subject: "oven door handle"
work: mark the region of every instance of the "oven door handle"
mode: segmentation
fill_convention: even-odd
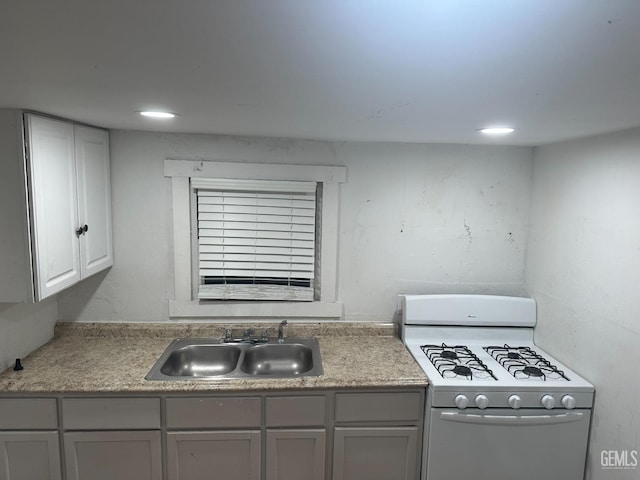
[[[585,414],[580,412],[574,412],[551,415],[510,415],[470,414],[454,412],[440,412],[440,420],[474,424],[495,425],[543,425],[569,423],[579,421],[583,419]]]

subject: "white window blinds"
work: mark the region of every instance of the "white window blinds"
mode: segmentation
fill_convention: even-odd
[[[193,178],[192,185],[196,192],[197,204],[198,254],[199,285],[198,299],[223,299],[312,301],[314,296],[314,272],[316,257],[316,182],[280,181],[251,181]]]

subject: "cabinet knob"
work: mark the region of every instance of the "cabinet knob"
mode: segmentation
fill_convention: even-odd
[[[75,232],[78,237],[81,235],[85,234],[88,230],[88,225],[85,224],[85,225],[79,227],[75,229]]]

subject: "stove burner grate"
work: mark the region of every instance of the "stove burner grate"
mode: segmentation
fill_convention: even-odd
[[[442,343],[441,345],[422,345],[421,349],[443,378],[450,378],[461,377],[469,380],[478,379],[497,379],[491,370],[474,354],[465,345],[457,345],[453,346]]]
[[[453,360],[458,359],[458,356],[456,352],[451,350],[443,350],[440,354],[441,357],[445,359],[448,359]]]
[[[538,377],[542,377],[545,375],[544,374],[540,368],[533,366],[525,366],[523,369],[523,373],[529,376]]]
[[[548,379],[553,380],[563,379],[569,381],[565,373],[529,347],[513,347],[506,344],[503,346],[489,346],[484,348],[493,358],[515,378],[524,379],[538,379],[544,381]]]

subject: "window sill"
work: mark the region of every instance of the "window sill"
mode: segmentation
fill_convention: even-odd
[[[234,318],[341,318],[343,310],[343,303],[309,302],[252,302],[230,301],[215,303],[192,301],[169,301],[169,318],[205,317]]]

